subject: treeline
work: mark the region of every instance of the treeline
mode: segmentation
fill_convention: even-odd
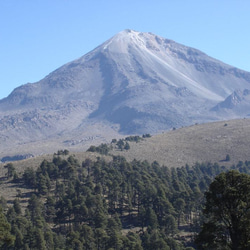
[[[81,163],[71,155],[66,160],[55,154],[53,160],[49,161],[44,160],[37,169],[27,168],[24,172],[23,176],[14,180],[34,191],[28,201],[27,209],[23,212],[20,205],[23,195],[19,194],[12,206],[8,207],[2,199],[1,203],[3,208],[0,212],[0,231],[6,232],[6,240],[0,238],[1,249],[127,249],[176,249],[193,249],[193,238],[180,237],[178,232],[184,225],[191,236],[200,231],[199,217],[202,207],[205,192],[216,175],[229,169],[217,164],[197,164],[192,167],[170,168],[160,165],[156,162],[149,164],[148,162],[135,160],[129,163],[122,157],[115,155],[110,163],[100,159],[93,161],[87,159]],[[231,169],[237,169],[241,172],[248,173],[250,162],[241,162],[236,166],[232,166]]]

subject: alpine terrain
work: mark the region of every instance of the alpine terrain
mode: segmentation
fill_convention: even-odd
[[[143,33],[130,30],[124,30],[87,54],[74,61],[67,63],[38,82],[25,84],[17,88],[7,97],[0,101],[0,157],[13,154],[39,154],[66,148],[71,149],[86,149],[91,144],[103,142],[108,142],[113,138],[118,138],[130,134],[157,133],[175,127],[227,119],[246,117],[250,116],[250,73],[239,69],[212,58],[198,50],[177,43],[150,33]]]

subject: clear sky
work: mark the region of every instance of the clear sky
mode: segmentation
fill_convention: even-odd
[[[226,63],[250,72],[250,0],[244,0],[125,0],[32,0],[0,0],[0,99],[7,96],[14,88],[26,83],[40,80],[54,70],[66,63],[80,57],[96,47],[120,31],[128,28],[144,32],[150,32],[189,46],[199,49],[209,55]]]

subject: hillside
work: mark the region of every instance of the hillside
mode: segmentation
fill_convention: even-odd
[[[135,142],[129,142],[130,149],[121,151],[112,143],[113,149],[109,153],[109,155],[123,155],[129,162],[134,159],[141,160],[146,160],[150,163],[156,160],[160,165],[164,165],[170,167],[178,167],[185,166],[187,164],[191,166],[197,162],[216,162],[228,165],[235,164],[239,161],[249,160],[250,136],[250,119],[238,119],[232,120],[202,124],[198,124],[169,131],[156,135],[154,135],[149,138],[145,138],[137,143]],[[47,154],[25,160],[14,162],[14,165],[17,166],[20,171],[27,166],[39,165],[42,159],[47,159],[49,160],[53,158],[53,154]],[[97,153],[86,152],[71,151],[80,162],[87,158],[95,159],[97,157],[102,157],[104,156]],[[228,153],[231,159],[229,162],[224,161]],[[0,166],[4,166],[3,162]],[[112,158],[108,157],[107,160]]]
[[[204,193],[215,176],[224,171],[235,169],[249,174],[250,170],[249,152],[250,140],[250,119],[242,119],[196,125],[177,129],[150,137],[140,138],[137,143],[126,140],[130,145],[130,149],[121,151],[117,149],[114,142],[106,145],[114,147],[107,156],[91,152],[70,152],[61,150],[54,154],[39,156],[21,161],[13,162],[17,177],[7,175],[6,163],[0,165],[0,203],[4,209],[4,214],[0,209],[0,216],[6,216],[6,220],[12,225],[12,230],[14,249],[20,249],[26,245],[31,247],[35,245],[46,248],[56,245],[61,249],[87,249],[95,246],[97,250],[100,243],[107,249],[114,247],[121,249],[153,249],[160,244],[160,249],[170,248],[185,250],[192,246],[195,250],[194,237],[200,229],[202,205]],[[230,161],[225,161],[226,154],[230,155]],[[125,159],[117,155],[124,155]],[[23,212],[27,208],[29,212]]]
[[[250,119],[241,119],[239,120],[234,120],[201,124],[194,125],[162,133],[143,140],[137,143],[133,142],[129,142],[130,146],[130,150],[119,151],[117,149],[110,152],[111,154],[124,156],[129,161],[134,159],[141,160],[146,160],[151,163],[156,160],[160,165],[164,165],[170,167],[178,167],[185,166],[186,163],[191,166],[197,162],[217,162],[226,165],[236,164],[239,161],[249,160],[250,138]],[[228,162],[224,161],[228,153],[232,161]]]
[[[112,145],[114,149],[110,151],[108,156],[102,155],[95,152],[71,152],[80,163],[84,161],[88,158],[94,161],[99,157],[103,158],[108,162],[112,160],[112,155],[120,155],[125,157],[128,162],[133,161],[134,159],[143,161],[146,160],[150,163],[156,161],[161,165],[174,168],[184,166],[188,164],[191,168],[196,162],[200,163],[205,162],[218,163],[228,167],[241,161],[249,161],[250,136],[250,119],[240,119],[227,121],[193,125],[189,127],[185,127],[160,134],[147,138],[142,139],[138,143],[129,141],[130,149],[121,151],[116,148],[114,143]],[[51,161],[53,158],[53,153],[49,154],[38,156],[24,160],[13,162],[14,167],[20,176],[23,172],[27,167],[37,168],[43,160]],[[16,186],[11,183],[5,181],[0,184],[0,194],[9,199],[14,199],[17,193]],[[3,168],[7,163],[0,163],[0,175],[5,177],[7,170]],[[230,161],[225,161],[227,153],[230,157]],[[67,160],[68,156],[60,156]]]
[[[98,158],[86,159],[81,162],[74,156],[67,153],[62,155],[63,151],[49,159],[43,161],[37,166],[31,166],[17,176],[9,170],[7,175],[0,174],[2,188],[5,184],[14,192],[10,194],[7,189],[1,190],[0,209],[1,224],[4,237],[0,244],[6,243],[6,247],[0,249],[61,249],[123,249],[132,250],[171,249],[186,250],[197,249],[193,238],[200,232],[203,219],[202,213],[204,198],[204,194],[215,177],[222,172],[233,169],[249,174],[250,170],[250,161],[227,167],[215,163],[197,164],[193,167],[169,168],[158,165],[155,161],[152,165],[147,162],[134,160],[129,163],[124,157],[116,156],[111,159]],[[10,163],[7,170],[13,169]]]

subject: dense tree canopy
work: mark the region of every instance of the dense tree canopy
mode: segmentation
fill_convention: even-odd
[[[206,208],[207,212],[200,238],[204,237],[216,243],[211,244],[205,241],[200,245],[205,249],[218,249],[219,244],[230,247],[230,233],[223,228],[224,221],[216,217],[216,211],[222,211],[222,216],[225,212],[229,213],[234,207],[227,207],[239,198],[239,205],[236,213],[229,214],[247,226],[250,220],[245,206],[249,201],[242,195],[247,193],[246,187],[240,183],[248,185],[248,175],[242,175],[234,171],[228,172],[239,181],[237,182],[232,178],[232,183],[238,183],[235,187],[230,183],[228,174],[220,175],[215,179],[215,184],[211,184],[215,176],[230,169],[212,163],[196,164],[192,167],[187,165],[180,168],[169,168],[165,166],[160,166],[156,161],[150,164],[146,161],[136,161],[128,162],[122,156],[114,156],[112,161],[107,162],[100,157],[96,160],[86,159],[81,163],[71,155],[58,153],[54,155],[52,161],[43,161],[38,168],[27,168],[18,181],[22,187],[27,187],[31,190],[25,211],[20,205],[24,194],[19,193],[12,206],[7,206],[2,198],[1,203],[6,208],[2,213],[2,223],[9,249],[118,249],[169,249],[178,250],[191,249],[195,247],[192,237],[200,231],[201,219],[200,215],[203,207],[204,197],[204,192],[210,188],[206,195]],[[249,173],[250,162],[241,162],[236,166],[232,166],[231,169],[237,169],[241,172]],[[242,234],[238,240],[242,246],[247,246],[248,237]],[[235,222],[232,228],[232,236],[237,229],[240,233],[244,228]],[[189,237],[180,237],[179,233],[184,227]],[[230,201],[226,206],[220,205],[221,198]],[[209,211],[214,212],[213,220],[208,220],[210,216]],[[236,187],[241,187],[241,197],[238,193],[239,191]],[[249,231],[245,231],[245,235],[249,235]],[[215,225],[213,221],[219,221]]]

